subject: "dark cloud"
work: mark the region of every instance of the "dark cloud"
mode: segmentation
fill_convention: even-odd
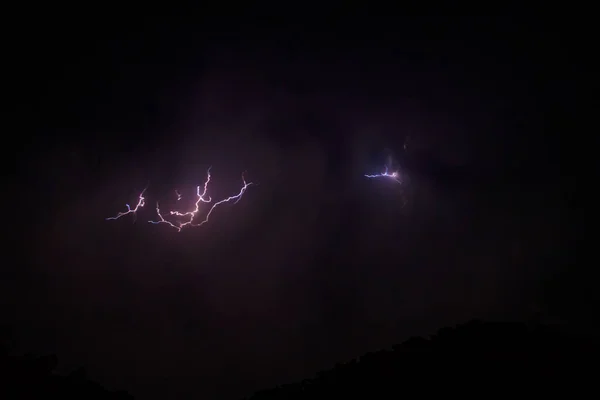
[[[267,50],[206,51],[205,60],[163,75],[140,62],[121,71],[122,87],[78,121],[59,107],[80,135],[35,151],[25,183],[36,196],[26,196],[35,207],[35,226],[23,230],[30,246],[14,289],[14,302],[21,305],[15,318],[23,331],[42,332],[45,340],[23,339],[29,351],[56,351],[63,368],[84,364],[93,378],[109,385],[164,398],[177,397],[178,392],[245,394],[259,387],[299,379],[334,363],[475,316],[520,316],[524,304],[535,301],[537,280],[548,266],[544,263],[572,232],[561,191],[533,175],[505,174],[519,133],[507,114],[519,105],[507,92],[519,85],[494,77],[511,75],[486,64],[482,55],[466,66],[463,56],[424,50],[397,57],[363,43],[365,49],[334,57],[324,52],[295,58],[286,53],[277,57]],[[212,165],[211,195],[218,199],[239,191],[242,171],[254,183],[238,204],[219,207],[207,225],[178,232],[166,226],[146,223],[155,217],[154,203],[174,201],[174,189],[191,196]],[[381,170],[389,154],[407,178],[405,184],[365,179],[363,174]],[[133,217],[104,221],[134,199],[149,182],[146,207]],[[169,84],[160,84],[160,77],[169,75]]]

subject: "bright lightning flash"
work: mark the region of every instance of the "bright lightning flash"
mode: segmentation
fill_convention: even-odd
[[[399,172],[397,171],[390,173],[389,173],[387,165],[385,166],[385,170],[384,172],[380,174],[370,175],[364,175],[365,177],[370,178],[389,178],[394,180],[399,183],[402,183]]]
[[[241,199],[243,195],[249,186],[254,184],[251,182],[247,182],[243,172],[242,178],[243,185],[237,195],[231,196],[227,198],[213,204],[206,216],[204,220],[198,224],[192,226],[200,226],[207,223],[212,213],[216,207],[224,203],[228,202],[233,201],[233,204],[237,204]]]
[[[157,201],[156,210],[159,220],[157,221],[148,221],[153,224],[166,224],[179,231],[186,226],[191,226],[198,227],[208,222],[210,216],[215,208],[220,205],[227,202],[234,201],[233,205],[239,201],[249,186],[253,184],[252,182],[247,183],[243,173],[242,176],[242,180],[244,184],[240,191],[237,195],[226,198],[213,204],[209,210],[204,220],[198,224],[193,223],[194,219],[200,210],[200,203],[211,203],[212,201],[211,197],[207,196],[208,186],[211,179],[210,167],[207,172],[207,178],[203,186],[197,186],[196,194],[197,198],[192,211],[185,212],[173,211],[169,211],[170,215],[187,219],[183,222],[172,222],[164,218]],[[177,192],[178,200],[181,199],[181,195]]]
[[[126,212],[120,212],[115,216],[106,218],[106,220],[116,220],[124,216],[129,214],[133,214],[135,219],[136,214],[139,209],[144,207],[145,203],[145,201],[144,194],[147,189],[146,187],[140,194],[138,198],[138,202],[136,206],[132,209],[129,204],[126,204],[127,210]]]

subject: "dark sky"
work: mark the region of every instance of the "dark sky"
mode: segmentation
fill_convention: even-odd
[[[18,50],[20,130],[17,140],[18,191],[8,202],[34,211],[9,215],[18,225],[13,234],[22,244],[6,269],[2,289],[6,319],[20,351],[57,354],[64,370],[83,364],[91,377],[110,387],[128,390],[140,398],[239,398],[255,390],[307,377],[333,364],[469,318],[525,318],[537,309],[562,320],[573,315],[554,311],[560,294],[548,301],[546,282],[574,262],[573,249],[578,218],[573,202],[575,186],[568,133],[577,106],[575,78],[580,72],[573,47],[561,28],[544,21],[503,17],[392,18],[289,22],[270,19],[259,27],[254,19],[97,18],[70,20],[66,17],[33,23]],[[218,208],[208,225],[177,232],[165,226],[150,225],[156,201],[172,202],[175,188],[191,196],[212,165],[212,194],[216,199],[239,191],[242,171],[255,183],[236,206]],[[390,153],[407,178],[403,185],[365,179],[362,175],[380,171]],[[146,206],[133,218],[104,221],[133,202],[149,181]]]

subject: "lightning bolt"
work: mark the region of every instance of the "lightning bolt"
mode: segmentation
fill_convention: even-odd
[[[204,220],[198,224],[192,226],[201,226],[209,221],[211,215],[215,208],[220,205],[228,202],[233,201],[233,204],[237,204],[241,199],[243,195],[249,186],[254,184],[245,180],[245,173],[242,173],[242,179],[243,185],[238,194],[227,198],[213,204],[206,216]]]
[[[390,178],[394,180],[399,183],[401,183],[399,172],[397,171],[390,173],[389,173],[387,164],[385,167],[385,171],[384,172],[380,174],[370,175],[363,175],[366,177],[371,179],[374,178]]]
[[[182,196],[177,190],[175,190],[176,196],[177,194],[177,199],[178,201],[181,200]]]
[[[208,221],[214,209],[221,204],[232,201],[236,204],[241,198],[249,186],[253,184],[252,182],[247,183],[243,173],[242,176],[242,180],[244,184],[239,193],[217,202],[213,204],[203,221],[198,224],[193,224],[193,220],[199,212],[201,203],[212,203],[212,198],[207,195],[209,182],[211,181],[210,167],[207,171],[207,178],[202,186],[197,186],[196,194],[197,199],[192,210],[187,212],[171,211],[168,213],[173,216],[182,217],[186,218],[185,222],[174,223],[164,218],[160,210],[158,201],[156,205],[156,210],[159,220],[155,221],[148,221],[149,223],[156,224],[166,224],[174,228],[179,232],[187,225],[197,227],[202,225]],[[181,198],[178,192],[175,193],[178,195],[178,200]]]
[[[167,220],[165,220],[161,213],[159,205],[158,201],[156,204],[156,212],[160,220],[156,221],[147,221],[150,223],[155,224],[159,224],[163,223],[168,225],[179,231],[181,231],[181,226],[179,226]]]
[[[115,216],[106,218],[106,220],[116,220],[124,216],[129,214],[133,214],[135,219],[136,214],[139,209],[144,207],[145,203],[145,199],[144,194],[147,189],[147,186],[140,194],[138,198],[138,202],[136,206],[132,209],[129,204],[126,204],[127,210],[126,212],[120,212]]]

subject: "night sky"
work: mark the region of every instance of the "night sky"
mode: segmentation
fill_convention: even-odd
[[[540,20],[480,17],[349,19],[290,23],[271,18],[259,26],[255,19],[73,18],[64,17],[32,23],[17,56],[20,115],[14,146],[18,175],[16,192],[3,198],[11,206],[32,211],[10,212],[17,252],[4,267],[2,313],[17,350],[36,354],[57,353],[63,371],[84,365],[90,377],[111,388],[124,389],[140,398],[239,398],[259,389],[306,378],[335,364],[471,318],[526,319],[538,312],[551,319],[577,319],[586,299],[573,300],[557,277],[573,266],[579,215],[574,204],[575,183],[568,132],[576,107],[575,77],[579,67],[563,28]],[[242,173],[253,183],[239,203],[218,208],[207,225],[180,231],[146,222],[156,218],[154,204],[175,205],[175,189],[190,199],[212,165],[210,193],[216,200],[238,192]],[[369,180],[363,175],[380,172],[390,155],[405,179],[402,186],[389,180]],[[132,204],[148,184],[144,209],[115,221],[104,220]],[[576,279],[569,290],[583,292]]]

